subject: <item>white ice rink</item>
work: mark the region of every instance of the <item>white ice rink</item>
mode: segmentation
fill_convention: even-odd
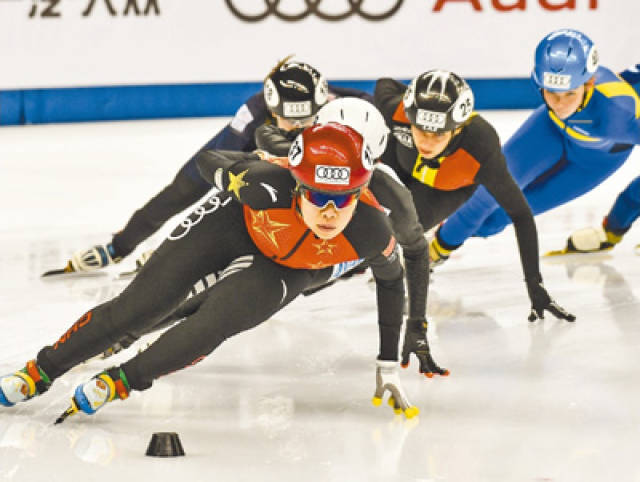
[[[474,482],[479,481],[640,481],[640,257],[633,252],[640,239],[637,227],[610,253],[540,263],[546,286],[557,301],[578,316],[574,325],[551,318],[528,324],[529,306],[512,228],[488,240],[472,239],[435,273],[429,297],[430,341],[437,362],[451,370],[451,377],[430,379],[418,375],[415,364],[401,374],[404,387],[421,412],[417,420],[406,421],[387,408],[370,404],[375,385],[374,362],[378,345],[374,294],[365,276],[340,283],[311,297],[301,298],[262,326],[229,340],[202,363],[158,380],[152,389],[111,404],[92,417],[80,414],[55,427],[53,422],[67,406],[74,386],[96,373],[131,356],[143,342],[107,361],[93,360],[68,372],[45,395],[13,408],[0,408],[0,479],[20,482],[43,481],[296,481]],[[107,241],[143,203],[170,181],[181,165],[225,123],[224,119],[179,120],[14,127],[0,128],[0,374],[21,368],[43,345],[53,343],[83,312],[117,294],[127,284],[115,275],[132,267],[139,252],[157,245],[177,219],[118,266],[93,277],[46,281],[38,276],[44,271],[62,266],[74,250]],[[559,248],[573,229],[599,223],[620,190],[639,172],[640,153],[635,152],[625,166],[602,186],[573,203],[537,218],[542,251]],[[143,455],[153,432],[178,432],[187,456],[161,460]],[[528,113],[487,112],[504,141]]]

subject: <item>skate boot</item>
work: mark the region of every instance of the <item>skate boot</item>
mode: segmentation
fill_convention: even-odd
[[[577,230],[571,234],[567,240],[565,247],[559,250],[553,250],[548,252],[543,256],[554,256],[581,253],[594,253],[608,251],[621,241],[625,232],[614,232],[610,230],[604,225],[597,227],[590,227]]]
[[[586,228],[578,230],[571,234],[567,242],[566,253],[588,253],[611,250],[615,244],[619,243],[622,239],[622,235],[618,235],[602,227],[596,228]]]
[[[23,369],[13,374],[7,375],[0,378],[0,405],[10,407],[19,402],[28,400],[48,390],[51,384],[50,380],[44,372],[37,365],[35,360],[30,360]]]
[[[82,272],[93,271],[119,262],[122,258],[116,255],[112,242],[105,245],[97,245],[87,250],[78,251],[73,254],[68,264],[68,266],[72,272]]]
[[[452,251],[445,248],[438,242],[437,235],[429,243],[428,249],[429,253],[430,266],[431,270],[436,267],[442,265],[449,257]]]
[[[101,408],[107,403],[115,399],[125,400],[129,395],[129,387],[128,382],[124,373],[120,368],[110,368],[77,387],[72,398],[70,407],[56,420],[56,424],[62,422],[69,416],[81,411],[87,414],[91,415]]]

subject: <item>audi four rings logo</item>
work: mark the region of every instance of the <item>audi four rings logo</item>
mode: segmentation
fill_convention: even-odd
[[[404,0],[396,0],[392,7],[382,12],[371,12],[362,8],[362,6],[365,0],[346,0],[346,6],[341,11],[335,12],[329,12],[321,8],[322,0],[303,0],[301,10],[293,12],[285,12],[280,7],[281,0],[264,0],[264,7],[258,12],[247,12],[238,8],[236,4],[246,4],[246,0],[225,0],[227,6],[236,17],[247,22],[258,22],[272,15],[282,20],[290,22],[294,22],[302,20],[310,15],[314,15],[323,20],[330,21],[340,21],[348,18],[353,15],[357,15],[369,21],[381,21],[389,18],[397,12],[404,2]],[[370,5],[377,2],[369,0]]]
[[[350,167],[340,167],[321,165],[317,165],[315,169],[315,182],[319,183],[337,185],[348,185],[350,180]]]

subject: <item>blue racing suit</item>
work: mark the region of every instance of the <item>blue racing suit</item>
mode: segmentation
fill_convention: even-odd
[[[606,216],[603,224],[606,229],[617,235],[623,235],[630,228],[632,224],[640,215],[640,176],[634,179],[618,196],[610,211]],[[640,92],[640,63],[633,68],[625,71],[620,74],[629,84],[633,85],[636,90]]]
[[[599,67],[595,75],[595,87],[587,89],[582,107],[564,121],[560,119],[544,104],[537,108],[503,147],[508,168],[517,183],[521,188],[534,214],[539,214],[561,205],[589,191],[601,183],[620,167],[630,154],[634,145],[640,143],[640,97],[631,85],[621,77],[604,67]],[[480,186],[470,199],[450,217],[437,231],[438,242],[447,249],[456,249],[470,236],[488,237],[502,231],[511,221],[506,213],[484,187]]]
[[[623,235],[628,231],[632,224],[640,215],[640,176],[637,176],[618,196],[614,204],[604,220],[603,225],[605,229],[619,236]]]

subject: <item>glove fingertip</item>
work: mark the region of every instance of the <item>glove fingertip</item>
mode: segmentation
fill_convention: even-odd
[[[414,406],[409,406],[404,412],[406,419],[410,419],[418,415],[419,415],[419,411],[418,407]]]
[[[380,406],[382,403],[382,399],[379,397],[375,397],[375,395],[372,399],[372,404],[375,406]]]
[[[441,372],[441,376],[448,376],[450,375],[450,371],[448,369],[444,369],[442,373]]]
[[[435,375],[431,372],[424,372],[424,375],[428,378],[433,378],[434,376]]]
[[[404,369],[408,368],[409,364],[409,362],[404,363],[403,361],[401,364],[402,369],[403,368]]]

